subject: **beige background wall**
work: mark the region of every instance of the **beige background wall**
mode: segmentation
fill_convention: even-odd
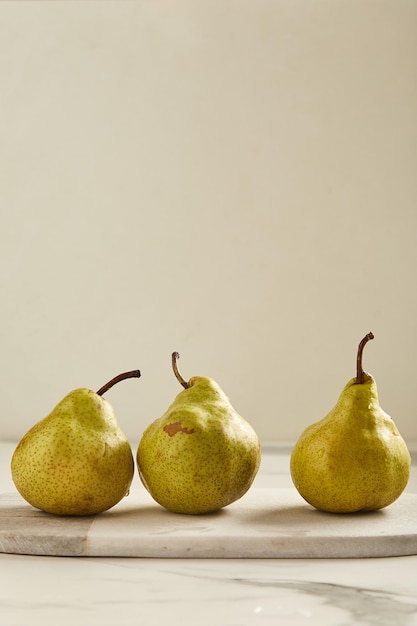
[[[122,427],[135,444],[147,424],[163,412],[180,388],[170,369],[170,352],[178,349],[183,377],[201,374],[213,376],[264,440],[293,441],[307,424],[323,416],[332,407],[346,381],[354,375],[357,343],[371,329],[377,338],[366,347],[365,366],[377,378],[381,402],[409,441],[417,441],[416,375],[417,363],[416,216],[417,178],[417,2],[410,0],[145,0],[133,2],[0,2],[0,141],[1,437],[18,439],[71,389],[82,385],[96,389],[118,372],[137,367],[143,371],[141,381],[125,381],[106,395],[117,410]]]

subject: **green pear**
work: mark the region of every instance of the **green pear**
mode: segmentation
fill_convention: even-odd
[[[11,460],[12,479],[19,493],[32,506],[47,512],[59,515],[87,515],[99,513],[112,507],[128,494],[134,474],[134,462],[131,447],[120,427],[112,406],[102,395],[115,384],[123,379],[140,376],[139,369],[118,375],[96,392],[86,388],[77,389],[71,392],[54,408],[50,414],[31,428],[17,445]]]
[[[242,497],[250,487],[259,469],[261,452],[259,439],[252,426],[236,412],[229,400],[217,383],[209,377],[194,376],[187,383],[179,374],[176,361],[180,354],[173,352],[172,364],[175,375],[184,388],[162,416],[149,425],[143,434],[137,450],[137,464],[141,480],[155,501],[170,511],[187,514],[201,514],[217,510],[228,505]]]
[[[362,352],[367,342],[375,337],[369,332],[360,342],[357,355],[357,375],[346,384],[337,403],[327,416],[306,428],[293,448],[290,461],[291,476],[296,489],[306,501],[319,510],[336,513],[348,513],[358,511],[371,511],[386,507],[392,503],[402,494],[409,480],[411,463],[410,453],[393,420],[380,406],[376,383],[373,377],[362,370]]]

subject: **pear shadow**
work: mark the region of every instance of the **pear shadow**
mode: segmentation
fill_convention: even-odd
[[[294,532],[307,528],[309,532],[320,524],[320,520],[324,522],[331,520],[341,524],[342,527],[346,522],[368,520],[372,517],[379,519],[383,518],[386,513],[385,509],[381,509],[373,511],[360,511],[348,513],[341,513],[321,511],[306,502],[305,504],[289,505],[266,510],[260,510],[249,513],[242,517],[241,523],[251,525],[257,525],[263,528],[289,528]]]
[[[47,519],[55,521],[56,523],[71,522],[71,520],[79,520],[92,521],[97,514],[73,515],[67,515],[52,513],[36,507],[28,503],[23,502],[21,505],[13,505],[5,507],[1,507],[0,512],[0,522],[5,519],[9,520],[11,519],[16,523],[30,519],[34,521]]]
[[[12,518],[26,517],[38,517],[46,515],[50,515],[49,514],[28,504],[24,504],[20,505],[17,505],[2,507],[0,514],[0,519],[5,518],[14,517]]]
[[[119,520],[122,519],[130,519],[138,517],[142,519],[150,518],[155,519],[155,516],[161,517],[161,522],[165,520],[173,520],[178,521],[182,520],[203,519],[214,519],[224,515],[225,511],[222,509],[205,513],[193,514],[182,513],[171,511],[159,504],[151,503],[132,504],[128,507],[120,508],[114,507],[99,514],[101,518],[108,517]]]

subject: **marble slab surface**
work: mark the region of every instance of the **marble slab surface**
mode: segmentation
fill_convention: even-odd
[[[168,623],[173,626],[288,626],[399,626],[417,626],[417,592],[416,587],[417,555],[385,558],[315,559],[176,558],[60,557],[0,553],[0,626],[71,626],[78,624],[85,626],[157,626]],[[291,446],[264,443],[260,470],[252,488],[294,488],[288,471]],[[10,460],[17,442],[0,442],[0,494],[16,494],[10,473]],[[407,492],[417,493],[416,453],[412,452],[413,464]],[[140,489],[140,482],[137,477],[135,488]]]
[[[137,489],[115,507],[100,515],[85,517],[63,517],[47,514],[31,507],[17,493],[1,494],[0,499],[0,552],[20,554],[63,556],[214,558],[346,558],[417,555],[417,494],[405,493],[391,506],[379,511],[340,515],[319,512],[305,502],[293,488],[252,488],[241,500],[215,513],[195,516],[170,513],[154,502],[146,491]]]

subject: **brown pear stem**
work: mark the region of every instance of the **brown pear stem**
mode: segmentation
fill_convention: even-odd
[[[361,341],[358,346],[357,359],[357,374],[355,384],[364,384],[364,377],[365,373],[362,366],[362,360],[363,350],[365,346],[368,341],[374,339],[374,334],[370,331]]]
[[[180,384],[185,388],[183,389],[188,389],[189,387],[189,383],[183,378],[179,372],[177,365],[177,361],[180,357],[179,353],[177,352],[173,352],[172,355],[172,367],[175,375]]]
[[[133,370],[131,371],[125,372],[118,375],[112,379],[104,385],[97,391],[97,395],[101,396],[105,393],[116,384],[121,381],[130,378],[139,378],[141,375],[140,370]]]

